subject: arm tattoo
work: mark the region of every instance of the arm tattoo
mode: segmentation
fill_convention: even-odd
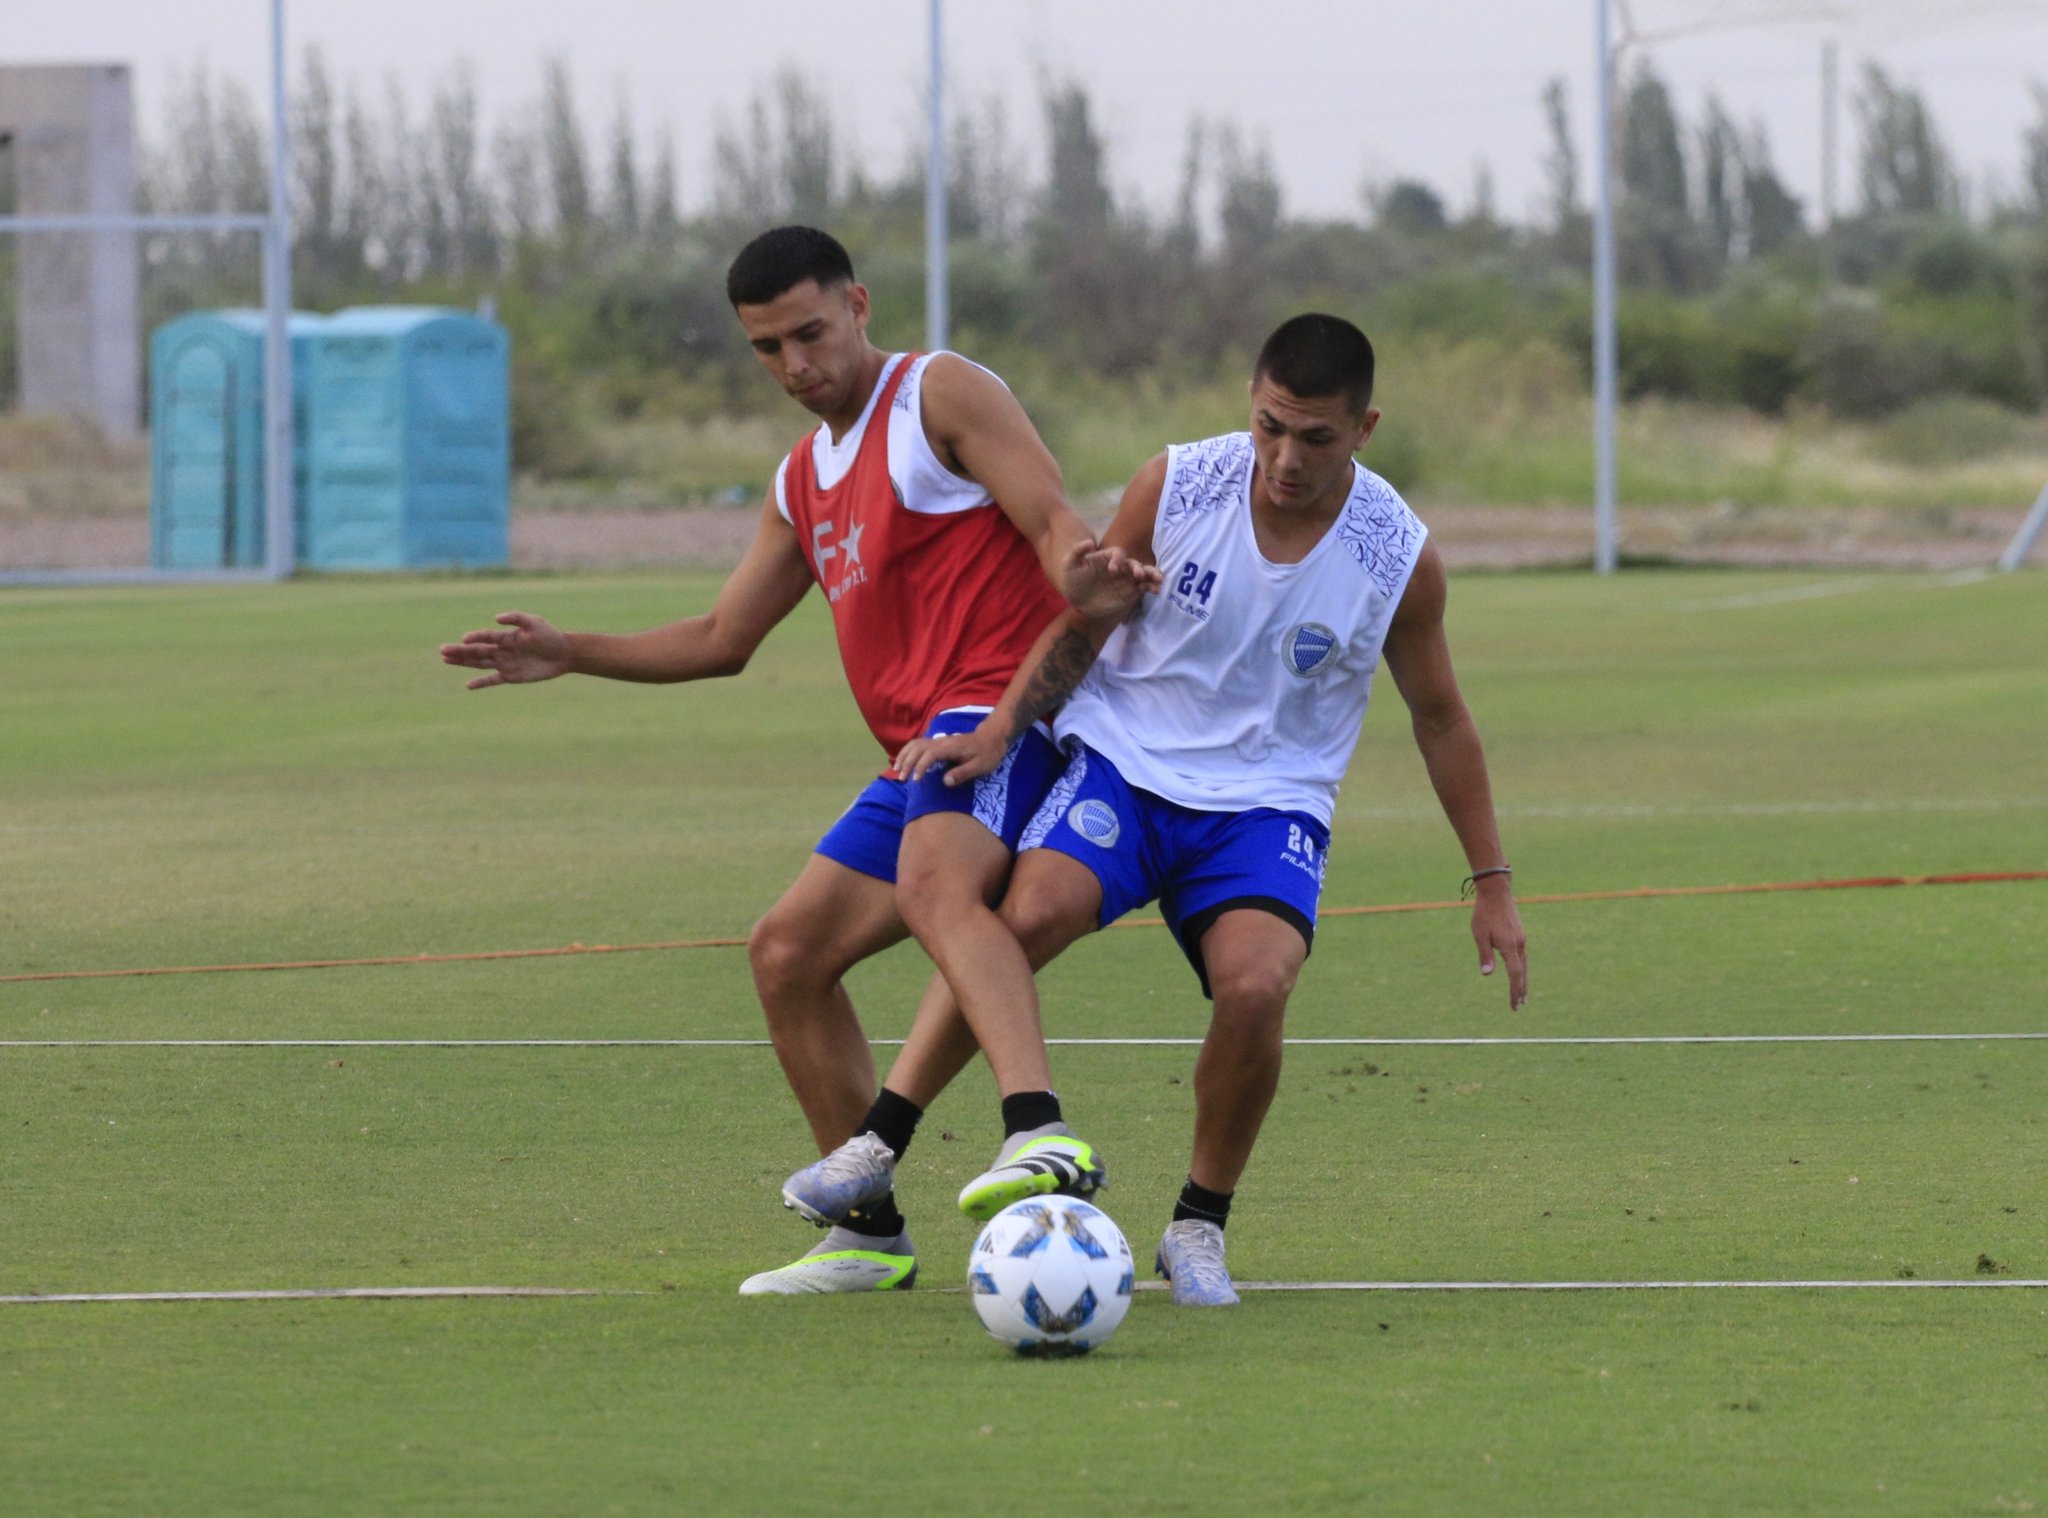
[[[1095,661],[1097,651],[1091,639],[1079,629],[1069,629],[1057,639],[1030,677],[1013,717],[1010,739],[1014,740],[1040,718],[1060,705],[1070,696]]]

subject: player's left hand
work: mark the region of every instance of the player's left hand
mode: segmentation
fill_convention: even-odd
[[[918,738],[906,744],[896,757],[893,767],[898,778],[914,783],[923,779],[926,773],[935,767],[943,769],[943,783],[949,787],[964,785],[999,768],[1008,747],[1001,734],[985,723],[970,732]]]
[[[1146,594],[1158,591],[1164,583],[1160,569],[1115,547],[1104,547],[1090,540],[1083,540],[1070,549],[1061,567],[1061,589],[1075,609],[1091,620],[1123,617]]]
[[[1526,937],[1510,888],[1504,879],[1480,881],[1470,924],[1478,949],[1481,975],[1493,975],[1497,961],[1505,963],[1508,972],[1510,1009],[1519,1010],[1529,997]]]

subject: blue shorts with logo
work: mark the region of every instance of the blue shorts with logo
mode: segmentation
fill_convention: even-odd
[[[859,872],[893,884],[897,877],[897,856],[903,831],[909,822],[934,811],[970,813],[1015,852],[1020,836],[1063,767],[1063,757],[1042,728],[1035,726],[1012,744],[999,768],[966,786],[946,787],[941,767],[932,768],[915,784],[885,774],[870,783],[816,846],[815,852]],[[954,709],[937,714],[927,727],[926,737],[974,731],[986,714],[986,709]]]
[[[1223,813],[1186,807],[1130,784],[1107,758],[1076,739],[1068,740],[1069,763],[1018,843],[1018,851],[1047,847],[1077,860],[1095,873],[1103,889],[1099,927],[1157,897],[1167,924],[1201,981],[1205,996],[1212,994],[1200,946],[1207,929],[1226,911],[1247,908],[1266,911],[1293,925],[1311,947],[1326,863],[1329,828],[1308,813],[1268,808]]]

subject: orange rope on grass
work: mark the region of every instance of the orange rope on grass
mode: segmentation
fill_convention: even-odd
[[[399,966],[598,954],[736,947],[746,944],[745,937],[719,937],[619,945],[574,943],[560,947],[325,960],[42,972],[0,976],[0,984],[141,976]],[[1863,877],[1809,881],[1674,887],[1647,887],[1587,892],[1539,894],[1517,897],[1518,906],[1717,895],[2037,881],[2048,880],[2048,870]],[[1319,917],[1389,914],[1460,909],[1470,904],[1462,900],[1322,907]],[[1123,918],[1113,926],[1123,928],[1164,925],[1163,917]]]

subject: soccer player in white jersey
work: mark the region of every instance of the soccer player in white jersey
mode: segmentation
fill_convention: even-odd
[[[1527,998],[1527,949],[1500,840],[1480,738],[1455,679],[1443,623],[1446,572],[1426,530],[1389,484],[1353,459],[1377,425],[1371,344],[1349,321],[1312,313],[1285,322],[1263,346],[1252,377],[1250,430],[1167,449],[1135,476],[1101,545],[1161,569],[1164,589],[1122,618],[1063,613],[1046,631],[997,706],[973,732],[913,741],[898,757],[898,772],[913,782],[943,764],[948,784],[965,784],[996,766],[1015,735],[1065,702],[1055,725],[1070,764],[1025,833],[1001,912],[1034,969],[1075,941],[1154,897],[1214,1006],[1196,1069],[1196,1119],[1190,1172],[1157,1254],[1177,1304],[1215,1306],[1237,1301],[1224,1260],[1223,1232],[1233,1197],[1278,1083],[1285,1006],[1311,947],[1336,791],[1353,749],[1381,657],[1410,712],[1414,737],[1467,863],[1480,972],[1505,965],[1512,1009]],[[937,978],[885,1086],[922,1110],[965,1064],[976,1045]],[[981,1216],[990,1200],[1056,1183],[1004,1158],[961,1194],[962,1210]],[[1014,1009],[1036,1027],[1036,1000]]]

